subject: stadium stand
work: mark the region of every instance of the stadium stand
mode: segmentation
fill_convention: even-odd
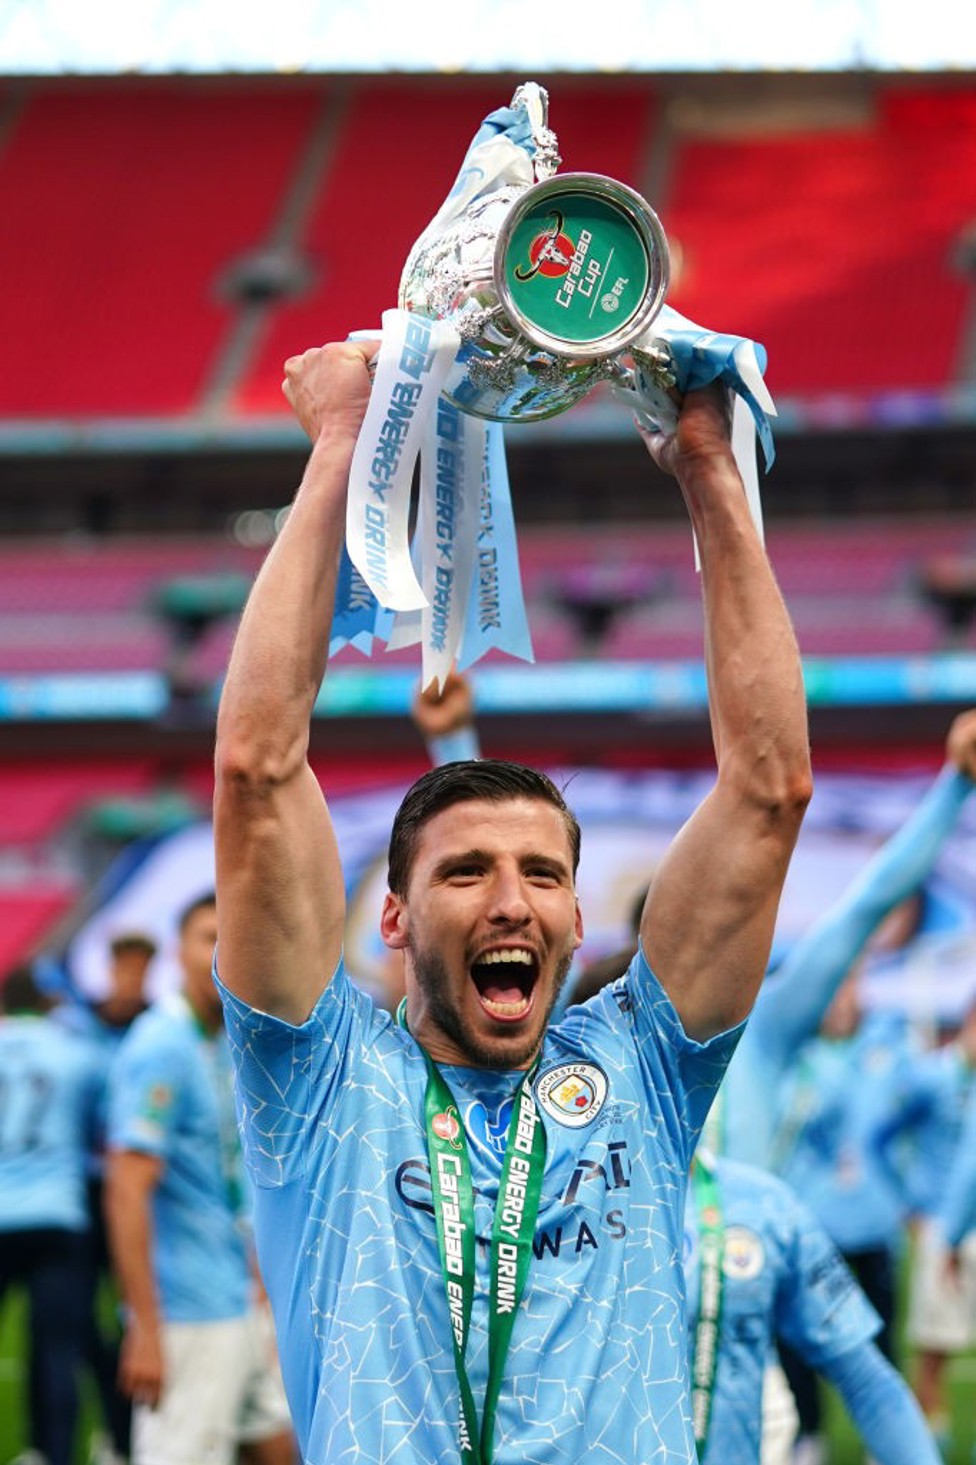
[[[251,577],[263,553],[208,535],[196,540],[89,540],[85,544],[48,542],[0,546],[0,675],[24,672],[137,670],[167,672],[175,637],[156,606],[160,588],[183,577]],[[541,662],[568,660],[593,654],[656,660],[700,655],[699,591],[690,538],[684,525],[526,528],[520,535],[522,573],[536,653]],[[971,522],[935,515],[923,520],[875,520],[830,526],[780,522],[769,527],[768,540],[779,579],[793,613],[802,649],[809,654],[937,651],[946,645],[942,618],[922,587],[925,566],[939,556],[969,548],[976,556],[976,529]],[[213,684],[224,668],[237,617],[230,612],[203,623],[190,648],[186,668],[198,683]],[[378,655],[381,667],[417,664],[415,648]],[[629,607],[635,592],[644,598],[648,583],[656,586],[655,604],[632,614]],[[346,664],[364,664],[359,652],[347,651],[342,658]],[[971,625],[960,644],[976,644]]]
[[[893,83],[872,94],[860,127],[832,125],[829,111],[819,129],[758,136],[682,139],[678,145],[666,211],[668,225],[682,245],[683,270],[672,297],[678,308],[701,321],[730,319],[728,327],[766,343],[770,349],[772,390],[791,394],[942,388],[954,378],[971,284],[954,264],[954,244],[972,220],[972,201],[958,185],[976,163],[976,99],[971,88],[938,91]]]
[[[0,290],[0,335],[6,344],[0,364],[0,401],[4,417],[180,414],[201,406],[232,314],[232,305],[217,298],[216,286],[221,270],[268,235],[319,101],[319,87],[169,81],[88,85],[80,81],[38,83],[27,92],[0,154],[0,191],[18,204],[0,215],[0,253],[8,286]]]
[[[467,142],[484,114],[507,99],[508,84],[450,77],[388,80],[284,78],[22,82],[0,141],[0,190],[19,204],[0,217],[0,252],[8,285],[0,290],[0,419],[192,415],[230,408],[238,417],[284,415],[279,389],[282,359],[307,345],[373,322],[392,303],[407,250],[449,189]],[[972,288],[960,244],[974,220],[965,182],[976,163],[976,91],[963,77],[943,83],[853,80],[823,92],[809,77],[793,91],[809,103],[784,121],[781,100],[761,84],[710,100],[691,83],[666,91],[656,79],[565,78],[551,102],[566,169],[605,171],[647,192],[675,245],[676,273],[670,301],[693,318],[753,336],[770,350],[770,385],[786,397],[940,391],[957,379]],[[235,298],[228,281],[244,259],[260,250],[289,250],[302,265],[293,288]]]

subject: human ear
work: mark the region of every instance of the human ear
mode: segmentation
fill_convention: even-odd
[[[407,943],[407,930],[408,924],[406,910],[401,898],[388,891],[385,897],[380,920],[380,934],[387,947],[396,950],[403,949]]]

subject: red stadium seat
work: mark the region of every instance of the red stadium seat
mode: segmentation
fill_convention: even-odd
[[[968,284],[952,265],[953,247],[961,230],[972,222],[972,192],[960,184],[976,171],[976,96],[971,89],[920,90],[892,83],[877,91],[874,112],[864,127],[685,140],[677,149],[664,223],[682,247],[683,271],[670,302],[698,322],[749,336],[765,344],[771,358],[767,378],[774,395],[943,388],[953,380],[965,320]]]
[[[50,83],[36,87],[0,153],[0,194],[7,201],[0,213],[0,411],[5,417],[175,414],[197,408],[231,321],[231,306],[215,298],[216,279],[231,260],[267,241],[321,100],[322,84],[281,87],[271,83],[148,81],[118,84]]]

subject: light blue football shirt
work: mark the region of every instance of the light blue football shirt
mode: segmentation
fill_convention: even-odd
[[[874,1138],[881,1161],[898,1176],[907,1187],[912,1214],[931,1217],[937,1213],[945,1194],[946,1178],[953,1165],[960,1139],[968,1095],[975,1077],[958,1043],[914,1055],[901,1067],[886,1112]]]
[[[110,1076],[109,1147],[151,1155],[164,1162],[161,1179],[153,1194],[154,1267],[161,1308],[165,1320],[183,1322],[216,1321],[243,1315],[248,1309],[251,1283],[248,1252],[242,1221],[242,1161],[232,1101],[233,1084],[226,1034],[205,1035],[182,995],[164,998],[135,1020],[119,1048]]]
[[[854,1253],[881,1248],[894,1249],[899,1243],[910,1204],[905,1176],[880,1158],[877,1136],[889,1115],[901,1068],[912,1061],[903,1029],[885,1017],[866,1019],[852,1038],[839,1040],[816,1038],[804,1047],[800,1061],[781,1091],[784,1131],[792,1131],[783,1149],[781,1174],[811,1209],[843,1253]]]
[[[86,1192],[88,1160],[95,1138],[100,1079],[97,1053],[82,1038],[68,1033],[48,1016],[18,1015],[0,1018],[0,1231],[58,1228],[81,1232],[89,1226]]]
[[[108,1077],[119,1047],[129,1028],[111,1025],[102,1020],[93,1006],[80,1000],[72,998],[61,1003],[50,1011],[51,1020],[89,1045],[96,1054],[101,1080],[97,1111],[96,1142],[89,1159],[89,1175],[100,1178],[104,1172],[104,1149],[108,1118]]]
[[[298,1028],[263,1015],[223,991],[248,1162],[256,1187],[255,1226],[259,1258],[276,1317],[281,1362],[304,1461],[317,1465],[457,1465],[458,1387],[433,1213],[424,1123],[425,1062],[417,1043],[352,985],[341,965],[307,1022]],[[508,1354],[495,1434],[494,1465],[692,1465],[695,1455],[689,1408],[681,1252],[687,1171],[699,1129],[740,1029],[699,1045],[686,1037],[669,1000],[640,955],[624,978],[566,1016],[546,1037],[534,1088],[548,1142],[531,1269]],[[468,1349],[468,1372],[480,1412],[487,1376],[487,1247],[513,1095],[523,1075],[444,1067],[468,1135],[476,1200],[478,1285]]]
[[[784,1182],[758,1168],[720,1159],[715,1161],[725,1235],[722,1302],[718,1354],[710,1427],[702,1465],[756,1465],[760,1458],[763,1380],[775,1337],[782,1337],[815,1369],[876,1336],[882,1324],[822,1227]],[[697,1209],[689,1193],[685,1235],[685,1262],[688,1296],[689,1348],[693,1350],[699,1303],[700,1269]]]

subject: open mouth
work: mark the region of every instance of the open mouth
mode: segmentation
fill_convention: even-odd
[[[534,954],[525,947],[490,950],[472,964],[471,974],[483,1008],[492,1017],[501,1022],[519,1021],[528,1015],[533,1005],[533,996],[538,973],[538,965]]]

